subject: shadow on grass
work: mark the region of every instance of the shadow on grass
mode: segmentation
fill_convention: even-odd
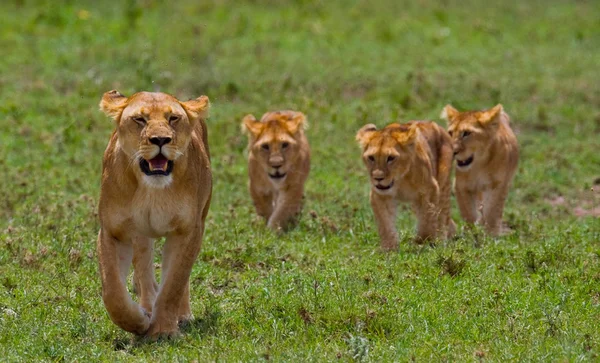
[[[114,352],[115,351],[125,351],[131,354],[134,354],[133,349],[153,344],[172,343],[176,343],[184,335],[194,335],[200,337],[216,334],[219,320],[221,315],[219,311],[213,310],[209,310],[201,317],[197,318],[181,323],[179,326],[181,335],[160,337],[156,341],[142,336],[122,336],[115,338],[112,342]]]
[[[202,317],[196,318],[185,322],[180,325],[180,329],[182,333],[187,334],[195,334],[200,336],[211,335],[216,334],[219,321],[221,315],[220,311],[216,310],[207,310]]]

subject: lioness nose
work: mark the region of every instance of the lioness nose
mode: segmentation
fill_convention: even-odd
[[[171,142],[172,139],[169,137],[152,137],[149,139],[151,143],[159,146],[160,147],[170,142]]]
[[[283,164],[284,161],[282,157],[279,157],[275,156],[269,159],[272,168],[280,168]]]

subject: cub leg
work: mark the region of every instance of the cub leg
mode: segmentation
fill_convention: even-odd
[[[474,192],[461,188],[457,185],[455,190],[457,202],[459,207],[460,213],[462,217],[467,223],[472,224],[476,223],[478,218],[478,209],[477,196]]]
[[[292,224],[302,209],[303,203],[303,188],[296,188],[285,191],[281,191],[279,194],[275,204],[275,208],[271,216],[268,221],[268,227],[276,231],[288,229],[287,228]]]
[[[438,159],[437,176],[437,182],[439,186],[440,193],[439,198],[439,205],[440,213],[438,223],[442,237],[451,238],[456,234],[456,226],[451,217],[451,179],[452,165],[454,156],[452,147],[450,143],[448,143],[441,146],[440,151],[440,155]]]
[[[259,216],[264,218],[268,221],[271,216],[273,212],[273,193],[269,192],[262,191],[255,187],[251,183],[250,188],[250,192],[256,211]]]
[[[150,321],[148,314],[136,303],[131,298],[126,287],[126,281],[132,259],[133,249],[131,243],[125,243],[116,239],[102,228],[99,233],[97,244],[100,272],[102,284],[102,296],[105,306],[110,317],[113,322],[124,330],[140,335],[144,334],[149,329]]]
[[[394,198],[387,196],[383,196],[371,190],[370,197],[370,201],[377,225],[381,242],[381,248],[387,251],[396,250],[398,247],[398,233],[395,225],[397,209],[397,203]]]
[[[493,236],[497,236],[500,234],[502,225],[502,218],[504,206],[508,192],[508,185],[500,185],[498,188],[486,191],[483,196],[483,212],[482,223],[486,231]]]
[[[420,244],[438,237],[441,235],[439,229],[438,220],[440,216],[440,211],[438,203],[439,197],[439,193],[436,189],[428,195],[424,195],[420,197],[418,202],[415,206],[417,221],[417,235],[415,239],[415,242]]]
[[[189,309],[189,281],[192,268],[200,250],[202,237],[205,225],[199,224],[189,235],[173,235],[168,237],[163,251],[163,267],[160,288],[154,306],[152,317],[147,335],[154,339],[162,335],[173,336],[178,334],[178,323],[181,312],[181,307],[187,308],[186,315],[191,316]],[[182,303],[183,298],[188,300]]]
[[[153,240],[149,238],[139,236],[133,239],[133,254],[134,280],[135,290],[139,297],[140,305],[149,313],[151,313],[158,289],[158,285],[155,279],[153,257]]]

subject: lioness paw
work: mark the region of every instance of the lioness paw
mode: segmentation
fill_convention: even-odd
[[[181,335],[177,324],[166,323],[168,324],[151,323],[149,328],[145,335],[146,338],[152,341],[162,340],[167,339],[175,339]]]

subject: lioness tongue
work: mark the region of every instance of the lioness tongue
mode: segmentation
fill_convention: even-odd
[[[151,172],[152,171],[157,170],[161,170],[165,171],[167,167],[168,159],[164,156],[162,154],[158,154],[157,156],[152,159],[148,160]]]

